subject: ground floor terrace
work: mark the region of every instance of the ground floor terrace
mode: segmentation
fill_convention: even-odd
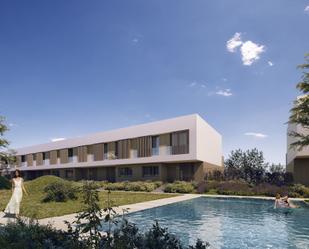
[[[293,175],[293,179],[295,183],[298,183],[309,186],[309,156],[305,156],[307,157],[301,157],[295,158],[292,162],[287,165],[287,171],[292,173]]]
[[[177,180],[190,181],[202,181],[207,173],[216,170],[222,170],[222,167],[203,162],[187,162],[185,163],[169,163],[147,164],[112,166],[82,167],[59,168],[31,170],[24,170],[23,175],[25,179],[30,180],[45,175],[53,175],[70,180],[85,180],[108,181],[110,182],[127,181],[150,180],[168,182],[172,182]]]

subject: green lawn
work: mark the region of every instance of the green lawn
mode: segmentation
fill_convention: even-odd
[[[35,182],[36,180],[26,184],[26,187],[29,193],[29,196],[24,195],[23,200],[21,206],[21,215],[24,216],[38,218],[38,219],[50,217],[57,216],[79,212],[82,208],[82,206],[80,198],[76,200],[72,200],[65,202],[53,202],[43,203],[42,200],[44,196],[42,189],[42,185],[46,185],[46,181],[39,180]],[[178,195],[172,194],[143,193],[137,192],[130,192],[112,191],[110,197],[113,206],[118,206],[153,200],[176,196]],[[0,210],[4,209],[10,198],[11,194],[11,190],[0,190]],[[103,191],[99,193],[100,199],[100,205],[102,208],[106,207],[107,201],[107,192]]]

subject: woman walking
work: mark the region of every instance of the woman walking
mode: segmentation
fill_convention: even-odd
[[[4,213],[9,214],[13,214],[17,217],[19,217],[20,209],[20,204],[22,200],[23,192],[28,195],[28,194],[24,186],[23,178],[22,178],[19,170],[15,170],[13,179],[12,180],[12,189],[13,193],[11,198],[5,209]]]

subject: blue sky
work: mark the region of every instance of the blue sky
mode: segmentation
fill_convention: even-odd
[[[268,162],[285,163],[286,141],[286,125],[292,101],[298,93],[295,87],[302,73],[295,67],[304,61],[304,54],[309,51],[309,1],[275,0],[250,1],[246,0],[165,0],[61,1],[17,1],[12,0],[0,2],[0,89],[1,93],[0,114],[6,116],[11,130],[7,135],[13,148],[47,142],[55,138],[65,138],[193,113],[198,113],[223,135],[225,157],[231,150],[239,148],[246,149],[257,147],[263,151]]]

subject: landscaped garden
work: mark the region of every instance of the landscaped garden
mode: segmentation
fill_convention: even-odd
[[[70,182],[54,176],[44,176],[34,180],[25,182],[25,186],[29,193],[29,196],[24,195],[21,208],[21,215],[29,217],[42,218],[57,216],[79,212],[82,208],[82,205],[80,201],[80,193],[77,191],[73,191],[76,198],[68,196],[67,200],[63,201],[61,199],[64,191],[65,195],[72,187],[74,189],[82,186],[82,182]],[[153,200],[175,196],[175,195],[160,193],[149,193],[113,191],[109,194],[112,201],[113,206],[118,206]],[[12,193],[10,189],[2,189],[0,192],[0,210],[4,209],[10,198]],[[99,204],[101,208],[105,208],[107,204],[107,191],[99,191],[100,202]],[[49,202],[46,198],[50,192],[55,194],[55,198],[59,197],[61,200],[51,199]],[[57,188],[50,191],[44,191],[47,186],[51,186]]]

